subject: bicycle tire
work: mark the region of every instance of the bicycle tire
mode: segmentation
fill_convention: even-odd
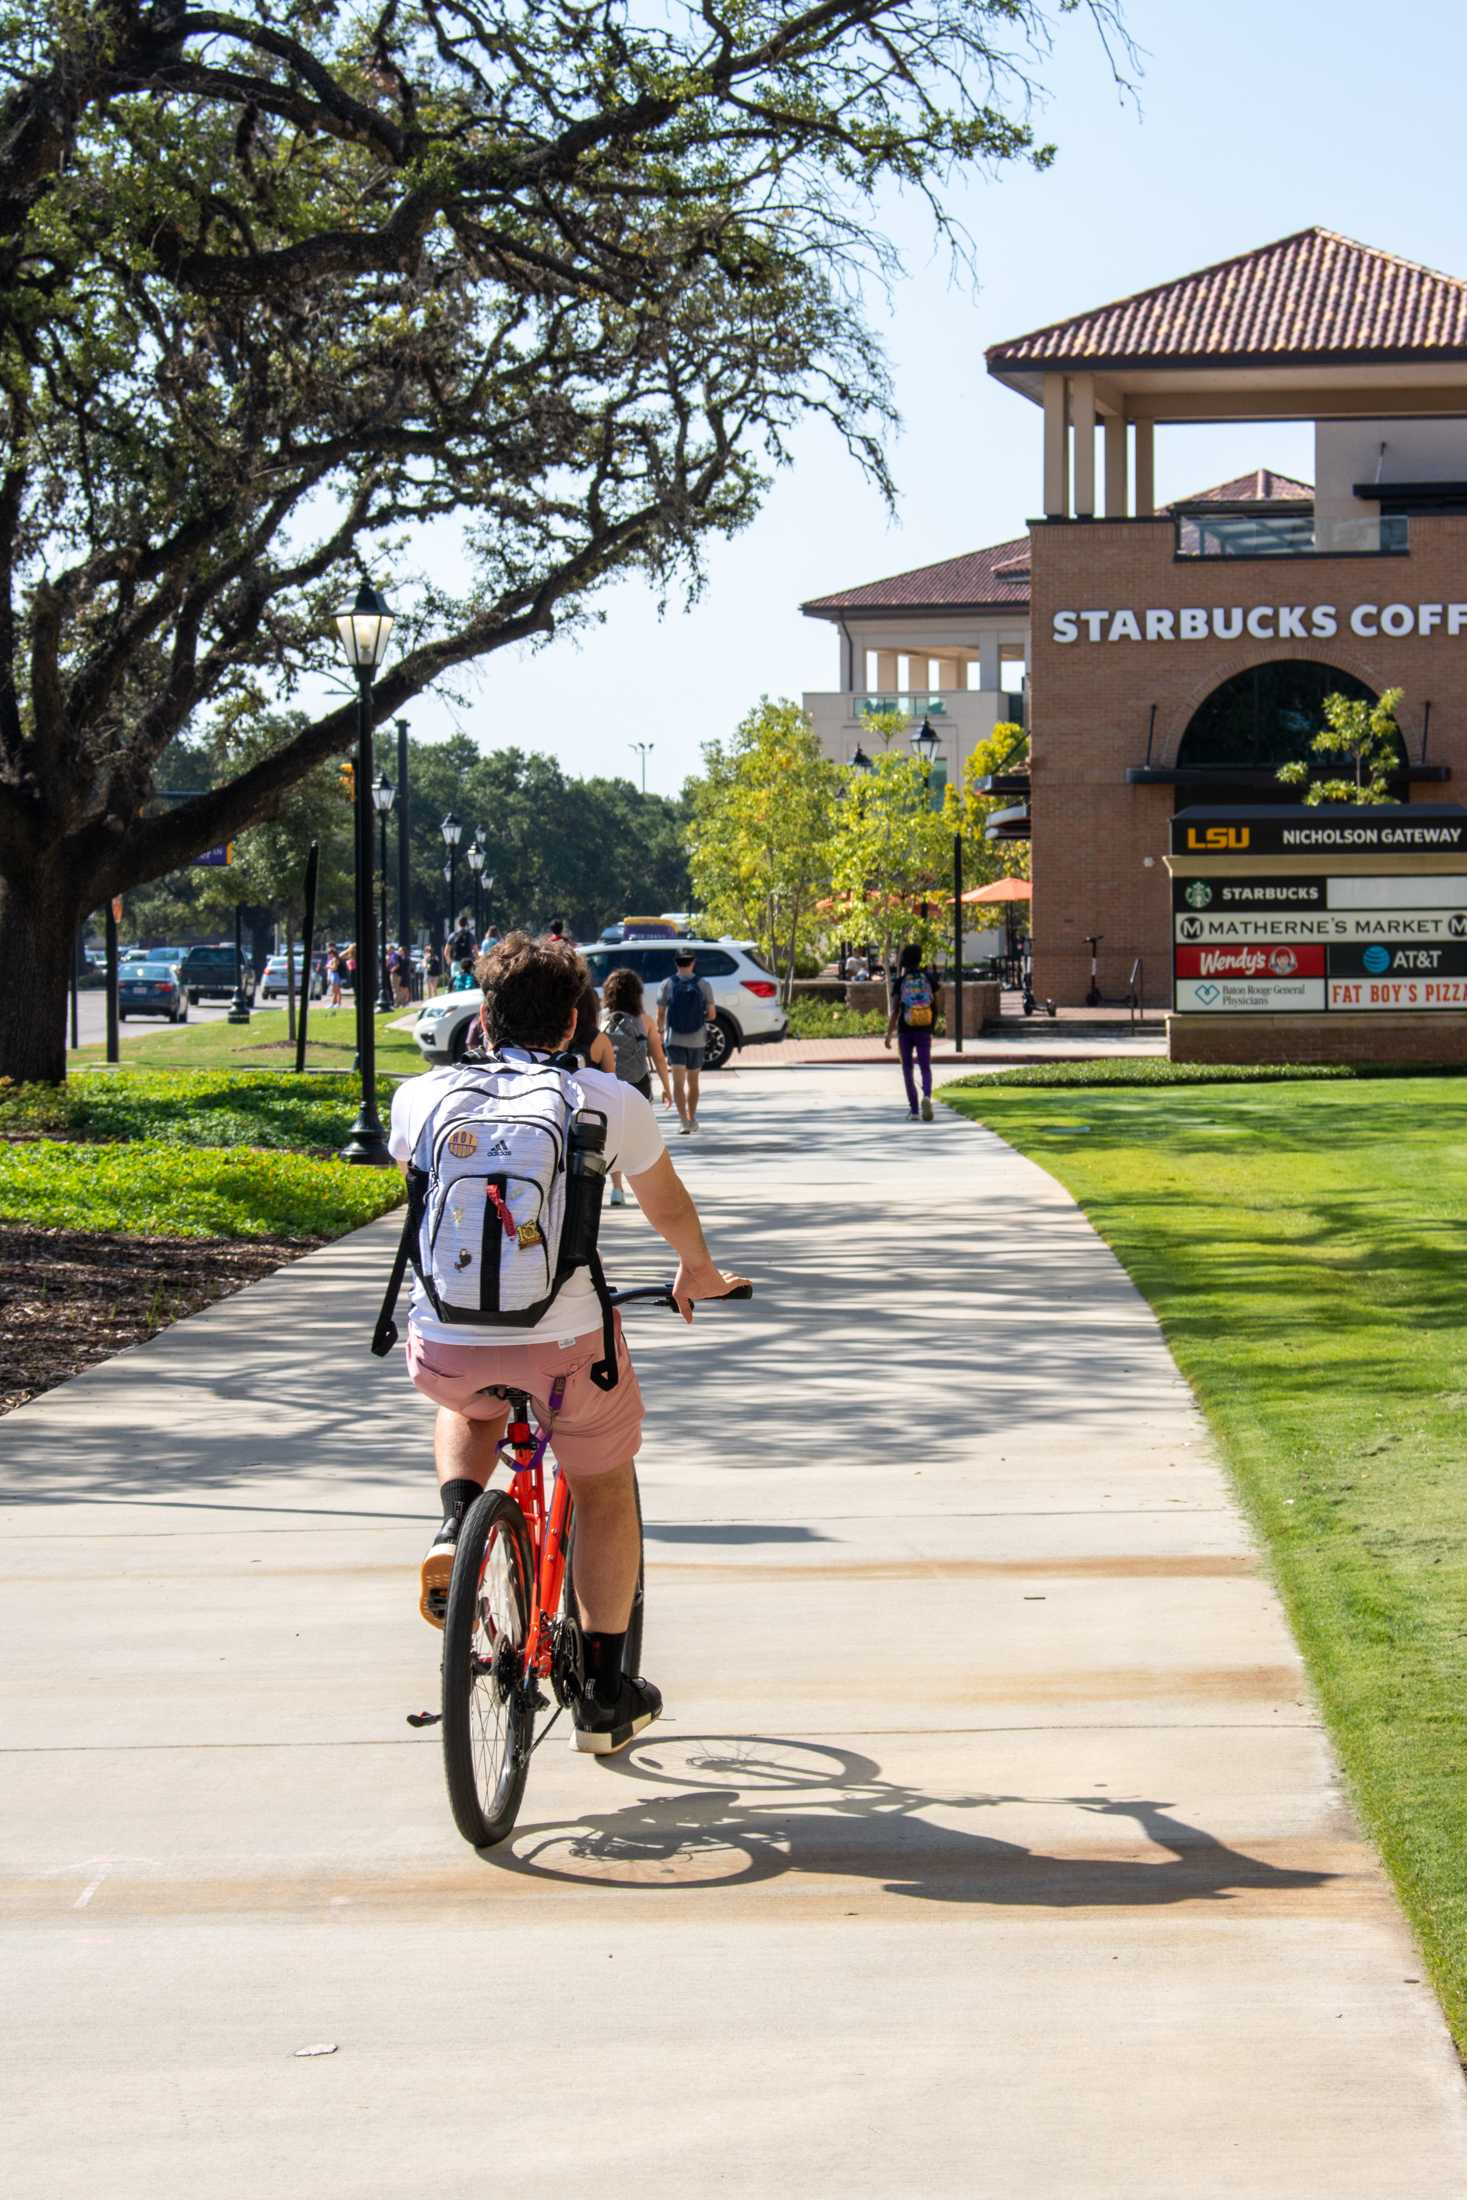
[[[527,1778],[533,1718],[525,1684],[523,1657],[533,1600],[533,1564],[527,1528],[520,1507],[502,1491],[487,1490],[468,1510],[460,1530],[445,1614],[442,1670],[444,1767],[451,1808],[458,1831],[476,1848],[500,1843],[514,1827]],[[486,1646],[495,1662],[486,1663]]]
[[[637,1580],[622,1659],[622,1674],[634,1678],[640,1677],[643,1640],[645,1601],[645,1550],[640,1490],[634,1468],[633,1475],[638,1527],[639,1551]],[[563,1600],[563,1614],[580,1622],[574,1594],[574,1555],[576,1531],[574,1517],[568,1541]]]

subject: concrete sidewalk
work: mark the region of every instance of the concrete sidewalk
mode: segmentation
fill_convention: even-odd
[[[1451,2045],[1380,1867],[1347,1810],[1282,1617],[1149,1313],[1056,1185],[968,1124],[907,1125],[891,1069],[709,1079],[705,1136],[676,1143],[721,1257],[758,1277],[757,1303],[635,1328],[652,1417],[643,1462],[650,1566],[647,1665],[668,1696],[669,1717],[614,1767],[541,1750],[513,1847],[480,1859],[452,1831],[435,1735],[405,1722],[436,1699],[436,1642],[415,1615],[415,1567],[429,1520],[426,1413],[365,1347],[394,1222],[379,1224],[39,1400],[1,1423],[9,1565],[4,1850],[7,2193],[15,2200],[464,2197],[526,2188],[662,2196],[983,2196],[983,2200],[1417,2200],[1467,2183],[1467,2110]],[[607,1215],[608,1266],[622,1283],[667,1273],[633,1210]]]

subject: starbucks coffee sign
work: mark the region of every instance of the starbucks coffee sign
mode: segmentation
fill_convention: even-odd
[[[1218,640],[1302,641],[1328,639],[1344,631],[1368,639],[1442,633],[1453,638],[1467,633],[1466,603],[1364,603],[1353,606],[1261,604],[1250,607],[1118,608],[1059,610],[1051,614],[1051,638],[1056,644],[1135,642],[1149,643]]]

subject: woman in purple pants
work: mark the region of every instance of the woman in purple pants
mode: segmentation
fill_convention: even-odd
[[[933,1121],[931,1059],[932,1031],[936,1013],[937,991],[935,972],[922,967],[919,947],[913,944],[902,948],[884,1044],[889,1049],[896,1032],[910,1120],[917,1121],[920,1109],[915,1071],[921,1075],[920,1115],[925,1122]]]

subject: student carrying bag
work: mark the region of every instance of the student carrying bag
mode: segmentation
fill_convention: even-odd
[[[525,1064],[495,1057],[463,1067],[447,1082],[423,1126],[407,1169],[408,1203],[404,1226],[371,1348],[383,1358],[398,1339],[394,1311],[409,1264],[436,1319],[465,1328],[464,1342],[473,1343],[475,1330],[529,1329],[545,1317],[567,1279],[580,1267],[588,1268],[602,1310],[603,1356],[590,1373],[600,1389],[617,1384],[614,1317],[597,1247],[606,1165],[606,1114],[588,1105],[585,1090],[563,1058]]]

